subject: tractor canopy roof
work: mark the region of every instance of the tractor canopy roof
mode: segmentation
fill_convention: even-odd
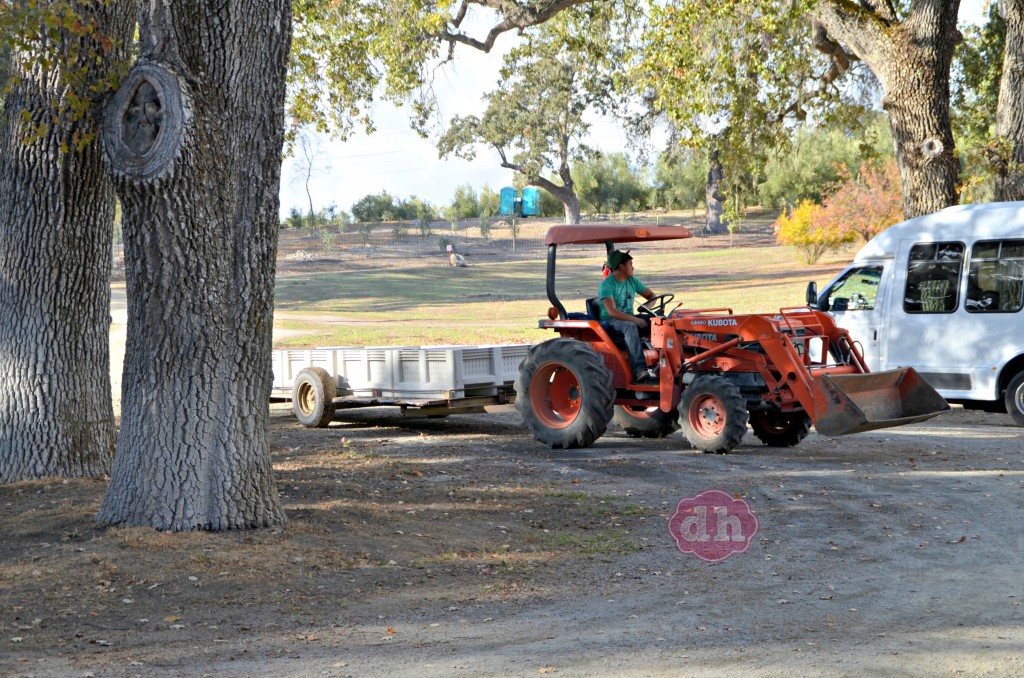
[[[622,243],[652,241],[691,238],[692,234],[687,228],[680,226],[666,226],[649,224],[629,225],[610,225],[580,224],[578,225],[561,225],[550,228],[545,239],[545,245]]]

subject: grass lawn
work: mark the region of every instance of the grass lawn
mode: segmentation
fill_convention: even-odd
[[[276,286],[275,347],[354,346],[519,343],[534,343],[550,337],[550,333],[535,328],[549,307],[545,292],[545,259],[539,254],[535,260],[476,262],[468,268],[452,268],[434,261],[412,260],[387,268],[279,276]],[[657,293],[674,292],[686,308],[731,308],[738,312],[772,312],[781,307],[802,305],[807,281],[826,282],[853,257],[852,249],[810,266],[797,262],[792,248],[773,246],[714,250],[664,251],[651,244],[631,247],[636,259],[636,275]],[[583,311],[585,298],[596,294],[604,248],[598,247],[559,255],[557,293],[567,309]]]

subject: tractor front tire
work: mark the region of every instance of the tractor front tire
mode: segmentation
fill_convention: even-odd
[[[629,436],[640,438],[664,438],[679,429],[678,414],[664,412],[657,406],[646,408],[631,406],[618,406],[614,407],[613,421]]]
[[[1020,426],[1024,426],[1024,370],[1015,376],[1009,383],[1006,390],[1004,398],[1006,409],[1015,425]]]
[[[679,406],[679,420],[683,433],[693,447],[707,453],[725,454],[739,445],[745,434],[749,416],[745,400],[737,387],[723,377],[710,375],[696,378],[684,391]]]
[[[604,434],[611,419],[615,393],[612,383],[612,375],[599,355],[587,343],[565,338],[556,338],[533,347],[521,365],[515,384],[516,398],[515,406],[535,438],[549,447],[566,449],[587,447]]]
[[[334,419],[335,407],[333,400],[337,394],[337,382],[324,368],[312,367],[303,369],[297,376],[292,391],[293,412],[300,423],[307,428],[324,428]]]
[[[792,447],[798,445],[809,433],[811,426],[811,421],[806,412],[800,412],[784,413],[771,410],[761,409],[753,411],[750,415],[750,424],[756,437],[769,447]]]

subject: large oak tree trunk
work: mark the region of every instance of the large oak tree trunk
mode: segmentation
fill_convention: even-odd
[[[719,189],[724,176],[721,162],[713,154],[707,177],[706,186],[706,218],[704,230],[705,234],[721,234],[727,232],[723,221],[724,207],[722,195]]]
[[[889,117],[896,158],[901,173],[904,201],[904,213],[907,218],[937,211],[958,202],[958,184],[960,165],[955,155],[949,108],[949,72],[956,40],[952,34],[959,36],[955,26],[956,10],[948,11],[944,14],[938,11],[915,22],[905,21],[900,30],[892,32],[894,53],[885,78],[886,91],[882,104]]]
[[[995,198],[999,201],[1013,201],[1024,200],[1024,0],[1003,0],[1000,4],[1001,15],[1006,22],[1006,37],[1004,49],[1003,66],[997,108],[995,133],[998,139],[1005,142],[1007,157],[1003,158],[995,184]]]
[[[99,125],[95,109],[77,118],[65,108],[69,95],[88,96],[83,87],[100,83],[124,56],[120,48],[105,50],[96,42],[63,32],[58,64],[48,69],[40,64],[40,52],[15,51],[7,56],[16,78],[5,98],[0,129],[0,483],[50,476],[87,477],[107,474],[114,452],[115,424],[111,401],[109,354],[111,240],[115,205],[112,185],[103,167],[100,147],[95,141],[81,144],[97,133]],[[80,3],[75,6],[84,24],[95,20],[96,35],[122,42],[130,35],[132,16],[121,3]],[[74,72],[62,71],[69,55],[76,55],[82,68]]]
[[[578,197],[574,192],[570,190],[562,191],[562,195],[557,196],[563,204],[564,212],[564,223],[568,225],[575,225],[580,223],[581,219],[580,207]]]
[[[875,13],[846,0],[820,0],[814,14],[831,36],[844,44],[866,64],[878,78],[884,91],[883,106],[888,114],[903,185],[904,214],[907,218],[937,211],[958,202],[957,184],[960,168],[954,152],[949,110],[949,76],[954,48],[962,37],[956,26],[959,0],[914,0],[906,18],[901,21],[889,12],[891,5],[880,2]]]
[[[103,523],[145,525],[164,530],[233,529],[267,526],[284,521],[272,475],[267,433],[271,375],[270,356],[286,65],[291,29],[291,0],[255,0],[243,3],[210,3],[205,0],[187,0],[170,4],[152,3],[140,18],[142,56],[106,113],[106,146],[123,204],[128,302],[128,325],[122,405],[123,416],[112,480],[97,518]]]
[[[561,202],[564,209],[564,223],[568,225],[575,225],[580,223],[581,219],[579,200],[574,189],[574,183],[569,169],[564,163],[559,172],[563,184],[560,186],[549,180],[538,175],[529,176],[529,183],[545,190]],[[507,164],[502,165],[518,169]]]

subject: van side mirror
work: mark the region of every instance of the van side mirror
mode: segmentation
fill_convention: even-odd
[[[817,285],[815,281],[810,281],[807,286],[805,297],[806,304],[812,308],[817,309],[818,307],[817,300],[818,302],[818,296]]]

